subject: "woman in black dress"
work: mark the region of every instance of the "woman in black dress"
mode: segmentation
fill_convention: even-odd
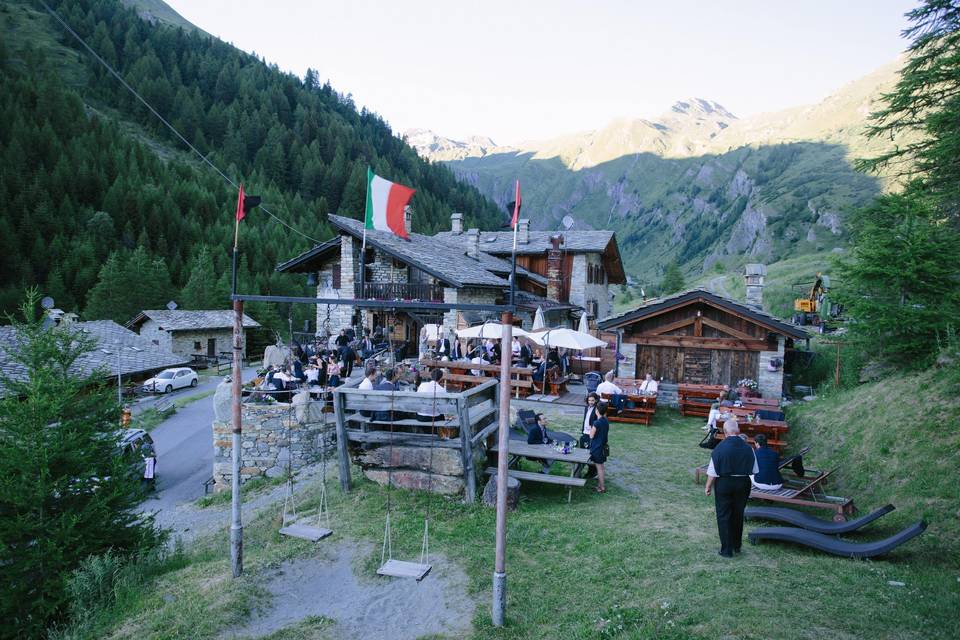
[[[596,407],[597,418],[594,422],[591,430],[590,449],[590,459],[595,465],[597,471],[598,485],[596,491],[599,493],[605,493],[605,471],[604,466],[608,453],[608,447],[607,443],[608,439],[609,423],[606,417],[608,405],[606,402],[601,402]]]

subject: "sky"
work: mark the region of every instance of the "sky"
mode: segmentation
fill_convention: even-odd
[[[907,46],[900,33],[908,24],[903,14],[918,4],[916,0],[558,0],[411,1],[167,0],[168,4],[197,26],[300,77],[312,67],[339,92],[352,94],[356,104],[380,114],[398,134],[410,128],[425,128],[454,139],[483,134],[503,145],[600,128],[617,117],[650,117],[665,112],[675,101],[692,96],[715,100],[739,117],[815,103],[846,84],[895,59]]]

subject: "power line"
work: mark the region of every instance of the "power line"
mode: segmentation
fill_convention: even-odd
[[[238,184],[215,165],[207,156],[202,153],[169,122],[146,100],[106,61],[43,0],[38,0],[48,13],[68,32],[105,68],[132,94],[175,135],[206,164],[235,189],[239,188]],[[295,228],[271,212],[265,205],[262,204],[258,207],[276,221],[290,230],[317,244],[322,244],[320,241]]]

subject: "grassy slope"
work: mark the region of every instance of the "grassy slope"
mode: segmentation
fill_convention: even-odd
[[[892,501],[900,508],[861,536],[867,540],[890,534],[904,523],[925,516],[932,521],[931,531],[886,559],[858,563],[781,545],[746,546],[742,557],[726,562],[718,557],[713,504],[691,480],[689,470],[707,457],[697,446],[700,421],[661,409],[652,428],[615,425],[611,434],[610,491],[604,496],[578,489],[568,506],[564,489],[524,483],[520,510],[510,515],[508,530],[508,627],[499,631],[489,625],[490,584],[493,559],[494,514],[489,508],[408,492],[393,492],[395,556],[412,558],[418,553],[425,509],[432,509],[431,550],[459,560],[470,578],[470,591],[477,601],[474,638],[875,638],[953,638],[953,617],[960,603],[960,572],[955,543],[957,499],[948,490],[958,464],[955,433],[952,448],[918,443],[876,406],[877,386],[823,401],[801,412],[805,418],[822,417],[821,426],[798,429],[798,435],[816,441],[816,464],[843,462],[838,492],[850,492],[864,509]],[[234,607],[244,616],[262,596],[256,576],[285,557],[324,555],[328,547],[279,538],[277,516],[245,522],[245,578],[235,583],[229,579],[227,532],[190,550],[193,561],[186,568],[176,562],[107,615],[85,637],[140,638],[176,637],[216,638],[233,618]],[[357,570],[373,579],[383,527],[385,490],[363,480],[349,496],[332,491],[334,536],[364,540],[374,549]],[[325,622],[289,630],[283,638],[336,638],[335,627]],[[931,450],[944,454],[943,475],[909,461],[924,460]],[[875,448],[886,446],[905,457],[898,463],[875,463]],[[859,416],[844,428],[834,421],[845,413],[844,401],[858,408]],[[575,432],[576,418],[561,417],[553,425]],[[940,421],[923,419],[920,433]],[[908,383],[908,391],[924,383],[922,376]],[[904,582],[904,587],[890,586],[889,580]]]
[[[960,386],[950,382],[944,374],[934,371],[869,384],[821,398],[814,403],[802,405],[790,411],[791,425],[798,437],[814,447],[815,459],[820,466],[831,468],[836,465],[844,491],[855,497],[862,510],[891,502],[898,510],[885,518],[889,523],[887,530],[922,518],[930,523],[930,530],[920,546],[931,561],[944,560],[944,569],[956,570],[960,541],[960,488],[956,483],[960,460]],[[954,592],[960,591],[959,573],[952,587]]]

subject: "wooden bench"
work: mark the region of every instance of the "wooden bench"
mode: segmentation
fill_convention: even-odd
[[[611,411],[607,413],[609,422],[617,422],[635,424],[650,425],[653,416],[656,410],[656,396],[649,396],[625,394],[625,401],[623,409],[617,414]],[[601,399],[609,402],[612,396],[609,394],[600,394]],[[627,406],[628,403],[633,403],[633,407]]]
[[[679,384],[678,389],[678,402],[681,415],[708,417],[712,403],[717,402],[719,397],[723,392],[723,385],[699,385]]]
[[[587,479],[581,478],[524,471],[513,469],[508,469],[508,475],[519,480],[525,480],[551,484],[562,485],[572,487],[584,487]],[[490,467],[485,470],[486,475],[496,475],[497,471],[496,467]]]
[[[425,359],[420,363],[426,367],[446,369],[444,380],[451,382],[456,389],[468,389],[488,381],[492,378],[499,379],[500,371],[500,366],[492,364],[474,364],[468,361],[441,361]],[[510,367],[511,383],[511,393],[518,398],[528,396],[536,390],[537,386],[533,380],[534,368]],[[479,376],[473,375],[471,371],[479,371],[487,375]]]

